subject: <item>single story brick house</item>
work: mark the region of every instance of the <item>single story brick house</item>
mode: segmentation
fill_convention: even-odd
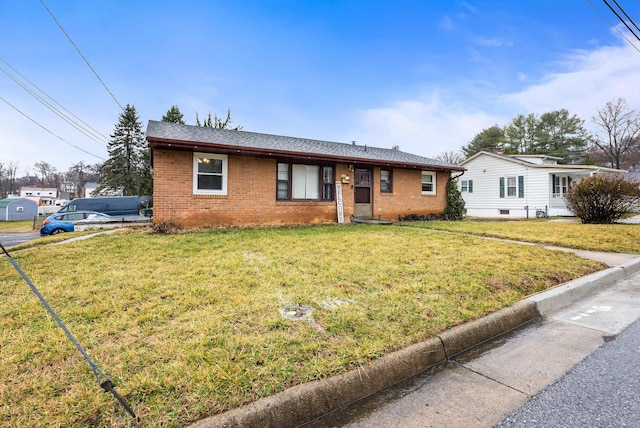
[[[425,215],[441,213],[446,206],[446,184],[452,173],[462,173],[465,168],[396,150],[341,143],[155,121],[149,121],[146,136],[151,151],[154,185],[154,223],[173,223],[185,227],[278,225],[350,222],[352,218],[394,219],[409,214]]]

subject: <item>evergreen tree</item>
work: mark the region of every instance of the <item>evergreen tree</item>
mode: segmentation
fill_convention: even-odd
[[[467,145],[462,147],[462,151],[467,158],[468,158],[481,151],[493,151],[497,149],[502,150],[505,139],[505,134],[503,129],[496,124],[489,128],[483,130],[474,137]]]
[[[442,217],[445,220],[462,220],[465,213],[465,202],[462,196],[460,189],[458,188],[457,179],[449,178],[446,188],[447,196],[447,205],[443,212]]]
[[[152,189],[150,185],[152,179],[150,170],[148,166],[149,152],[138,116],[135,107],[128,104],[121,113],[107,148],[109,157],[100,168],[100,180],[97,193],[111,192],[120,193],[125,196],[151,193]]]
[[[542,153],[563,158],[563,163],[575,163],[581,160],[585,156],[587,148],[588,135],[587,131],[583,128],[584,121],[575,115],[571,116],[565,108],[557,111],[548,112],[541,115],[537,127],[538,153]]]
[[[183,115],[178,107],[179,106],[173,105],[162,118],[161,121],[165,122],[169,122],[181,124],[185,124],[185,121],[183,119]]]
[[[538,118],[532,113],[526,116],[520,114],[513,119],[510,124],[505,127],[505,139],[504,152],[508,154],[532,154],[537,152],[537,138]]]

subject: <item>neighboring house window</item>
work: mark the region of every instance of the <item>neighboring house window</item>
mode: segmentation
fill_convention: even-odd
[[[461,192],[464,192],[473,193],[473,180],[462,180],[461,183]]]
[[[422,171],[422,194],[436,194],[436,176],[435,172],[428,172]]]
[[[391,170],[389,170],[381,169],[380,174],[380,191],[383,193],[391,193],[392,191],[392,175]]]
[[[333,194],[334,178],[333,167],[328,166],[297,164],[278,163],[277,170],[277,200],[333,200]]]
[[[499,177],[499,194],[500,198],[505,198],[505,193],[507,198],[524,198],[524,176],[512,177]]]
[[[507,197],[516,197],[517,187],[516,177],[507,177]]]
[[[572,188],[572,178],[568,176],[559,176],[554,174],[552,175],[553,185],[553,198],[563,198],[568,191]]]
[[[194,153],[193,176],[193,194],[227,195],[227,169],[228,157],[225,155],[198,153]]]
[[[18,212],[22,212],[24,211],[24,207],[20,206],[18,207],[16,207],[16,211]]]

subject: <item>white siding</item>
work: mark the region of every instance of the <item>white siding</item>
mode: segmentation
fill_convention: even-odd
[[[468,216],[495,217],[527,217],[527,206],[530,217],[535,217],[536,209],[545,209],[549,204],[550,170],[538,169],[490,156],[480,156],[463,165],[467,170],[459,180],[473,180],[473,193],[463,192],[462,195],[465,201]],[[505,185],[505,197],[500,199],[500,177],[510,177],[524,176],[524,197],[506,197],[506,182]],[[499,214],[507,210],[510,214]]]

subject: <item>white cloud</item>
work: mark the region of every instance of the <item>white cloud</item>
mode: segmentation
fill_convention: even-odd
[[[605,47],[592,51],[584,51],[576,52],[567,58],[563,66],[565,70],[548,75],[539,82],[519,92],[502,96],[502,102],[520,109],[522,113],[540,113],[565,108],[572,114],[576,114],[587,122],[609,101],[618,98],[625,98],[632,109],[640,109],[640,53],[626,44],[621,46]]]
[[[563,108],[585,120],[588,129],[591,118],[609,101],[616,98],[625,98],[631,109],[640,110],[640,53],[627,44],[617,46],[602,47],[592,51],[577,51],[566,57],[563,62],[556,65],[558,70],[534,82],[524,73],[519,73],[516,78],[521,84],[530,85],[517,92],[501,94],[487,88],[478,90],[487,92],[474,94],[472,98],[466,98],[463,91],[441,87],[408,99],[397,100],[388,106],[361,110],[358,114],[356,129],[351,135],[358,135],[359,142],[382,147],[399,145],[401,150],[429,157],[451,150],[457,151],[479,132],[495,124],[505,125],[518,114],[534,113],[539,114]],[[445,95],[455,93],[461,95]]]
[[[359,130],[351,133],[358,136],[358,143],[390,148],[395,145],[399,146],[400,150],[433,158],[439,154],[452,150],[457,151],[479,132],[483,129],[494,124],[499,118],[493,117],[480,111],[465,108],[464,106],[450,100],[444,100],[436,91],[419,99],[400,101],[389,107],[364,110],[359,112],[358,119]]]
[[[513,41],[508,40],[504,40],[496,37],[490,38],[486,38],[478,37],[473,42],[478,45],[488,47],[513,47],[514,45]]]

